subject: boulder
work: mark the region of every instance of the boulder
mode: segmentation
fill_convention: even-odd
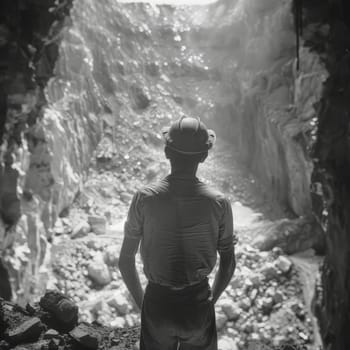
[[[107,246],[104,252],[104,260],[107,265],[113,267],[117,267],[118,265],[119,260],[120,246],[116,245],[110,245],[108,246]]]
[[[111,276],[108,266],[104,262],[102,254],[99,254],[94,257],[94,259],[89,263],[88,268],[88,275],[91,280],[97,285],[100,286],[104,286],[110,283],[112,279]]]
[[[115,293],[107,302],[108,305],[116,309],[116,310],[120,316],[126,315],[129,312],[130,308],[130,304],[127,299],[120,291],[116,291]]]
[[[263,275],[265,280],[267,281],[278,278],[279,275],[278,270],[275,265],[274,263],[269,262],[262,266],[262,267],[259,272]]]
[[[231,338],[227,336],[222,336],[218,341],[218,350],[237,350],[238,348],[236,342]]]
[[[261,307],[262,313],[266,315],[266,314],[270,314],[274,305],[274,299],[271,297],[266,297],[261,300]]]
[[[224,314],[225,314],[229,321],[236,321],[239,317],[241,313],[241,311],[237,304],[234,303],[229,301],[225,301],[225,302],[221,304],[221,307]]]
[[[288,258],[283,256],[279,256],[274,263],[277,268],[284,274],[288,274],[289,273],[291,269],[293,264]]]
[[[69,330],[73,328],[77,322],[78,318],[78,308],[76,304],[64,295],[58,292],[54,291],[49,291],[40,299],[39,304],[43,310],[48,311],[58,323],[57,327],[59,328],[63,327],[65,329]]]
[[[124,317],[116,317],[110,324],[111,327],[114,328],[124,328],[126,325],[126,321]]]
[[[70,336],[76,340],[79,344],[88,349],[94,350],[98,348],[101,337],[92,326],[86,323],[81,323],[71,331],[69,332]]]
[[[38,340],[39,337],[44,327],[39,318],[34,317],[27,320],[20,324],[12,330],[8,331],[7,335],[8,341],[12,344],[17,344],[27,342],[32,342]]]
[[[239,306],[242,310],[247,311],[250,309],[251,305],[251,300],[247,297],[246,297],[241,300],[240,299]]]
[[[60,337],[59,333],[56,330],[52,329],[48,329],[50,330],[46,331],[43,338],[46,339],[51,339],[58,338]]]
[[[102,216],[90,215],[88,218],[88,224],[90,225],[93,232],[98,235],[102,235],[106,234],[107,228],[107,222],[106,218]]]
[[[263,251],[271,250],[275,247],[278,247],[282,249],[284,253],[291,254],[313,248],[318,252],[322,252],[324,249],[325,239],[323,231],[319,224],[312,218],[306,217],[302,217],[294,220],[284,219],[275,222],[262,225],[256,235],[256,237],[253,241],[253,246]]]
[[[89,223],[84,221],[80,221],[74,226],[72,231],[71,236],[72,239],[79,238],[86,236],[91,230],[91,227]]]
[[[218,330],[220,330],[224,328],[228,320],[227,316],[223,313],[219,311],[219,312],[216,313],[216,326]]]

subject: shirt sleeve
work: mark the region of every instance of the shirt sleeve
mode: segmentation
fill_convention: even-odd
[[[124,225],[124,233],[125,237],[137,239],[141,238],[143,231],[143,215],[142,211],[143,207],[142,196],[140,192],[137,192],[133,197],[130,207],[128,212],[127,219]]]
[[[221,220],[219,224],[219,231],[218,244],[217,249],[219,253],[225,252],[231,250],[237,242],[237,238],[234,232],[232,208],[230,202],[225,198],[223,202],[223,214]]]

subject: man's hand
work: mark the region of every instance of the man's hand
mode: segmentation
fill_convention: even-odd
[[[140,240],[135,238],[124,237],[119,259],[119,269],[121,273],[123,279],[137,306],[141,311],[144,293],[140,282],[138,273],[136,269],[135,258],[138,248]]]
[[[222,293],[226,288],[230,281],[234,273],[236,265],[235,259],[234,246],[233,245],[231,250],[219,253],[220,255],[220,262],[219,269],[215,277],[215,278],[212,290],[212,300],[214,305]]]

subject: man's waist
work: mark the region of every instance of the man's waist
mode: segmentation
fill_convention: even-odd
[[[194,289],[195,289],[204,285],[209,285],[207,276],[201,280],[190,283],[189,283],[182,285],[172,285],[163,283],[159,283],[151,281],[149,281],[149,285],[151,288],[155,288],[162,289],[165,291],[188,291]]]

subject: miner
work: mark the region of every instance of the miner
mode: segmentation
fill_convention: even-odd
[[[167,177],[136,192],[132,200],[125,225],[124,237],[119,260],[119,267],[124,281],[141,312],[141,325],[140,350],[192,349],[209,350],[217,349],[217,338],[214,305],[232,278],[236,266],[234,250],[236,240],[233,229],[232,209],[228,199],[199,180],[196,175],[199,164],[205,161],[215,141],[215,133],[197,118],[183,116],[163,132],[165,143],[165,157],[170,160],[171,172]],[[135,265],[135,256],[138,250],[139,244],[145,274],[148,280],[147,288],[143,291]],[[209,285],[208,276],[214,268],[218,253],[220,260],[219,267],[212,286]]]

